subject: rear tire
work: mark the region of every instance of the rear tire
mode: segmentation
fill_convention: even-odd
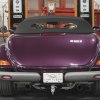
[[[9,81],[6,81],[0,80],[0,95],[3,96],[13,96],[14,94],[14,89],[13,82]]]
[[[93,83],[92,90],[94,95],[96,96],[100,96],[100,81],[96,81]]]

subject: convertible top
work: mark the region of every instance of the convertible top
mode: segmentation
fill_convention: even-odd
[[[81,18],[77,17],[72,17],[58,16],[41,16],[37,17],[39,16],[35,17],[25,19],[23,22],[21,22],[17,28],[14,33],[17,34],[24,34],[39,33],[43,33],[47,32],[51,33],[49,32],[58,33],[79,33],[88,34],[93,33],[93,30],[90,24],[85,20]],[[37,24],[41,23],[39,24],[44,23],[58,23],[61,22],[73,23],[78,26],[76,27],[78,28],[69,29],[71,28],[39,28],[35,29],[31,26],[36,24],[39,23]]]

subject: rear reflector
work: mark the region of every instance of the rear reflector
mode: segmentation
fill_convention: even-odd
[[[0,77],[4,80],[12,80],[12,77],[8,75],[4,75]]]
[[[95,74],[94,79],[100,79],[100,75],[96,75]]]
[[[10,63],[6,60],[0,60],[0,66],[3,66],[8,65],[9,67]]]

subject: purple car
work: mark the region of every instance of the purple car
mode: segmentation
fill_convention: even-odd
[[[26,19],[22,22],[20,23],[18,27],[13,34],[9,37],[7,39],[6,43],[1,45],[0,48],[0,94],[3,96],[9,96],[13,95],[17,88],[17,85],[23,83],[28,83],[31,87],[42,90],[47,90],[51,91],[52,95],[56,92],[56,89],[62,89],[67,90],[75,88],[75,87],[80,90],[81,86],[86,87],[91,87],[91,89],[95,95],[100,96],[100,44],[99,37],[94,33],[92,28],[90,24],[83,19],[82,18],[74,17],[49,16],[42,16],[40,17],[35,17]]]

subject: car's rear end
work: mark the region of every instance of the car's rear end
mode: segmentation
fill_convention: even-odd
[[[72,22],[76,25],[77,23],[77,28],[76,26],[66,27],[63,30],[62,28],[56,29],[45,29],[44,26],[46,25],[38,26],[38,28],[36,24],[36,30],[33,23],[32,25],[32,20],[29,19],[21,23],[15,33],[17,35],[13,35],[8,38],[5,46],[1,45],[0,58],[2,61],[6,61],[6,63],[4,66],[1,66],[2,71],[0,73],[0,78],[1,80],[0,85],[1,83],[0,88],[3,88],[0,94],[7,95],[6,93],[11,94],[13,89],[12,88],[11,84],[15,82],[30,82],[33,87],[41,89],[41,85],[45,90],[48,86],[51,90],[52,94],[54,94],[55,90],[57,87],[61,89],[67,89],[65,90],[72,89],[75,85],[80,84],[82,84],[87,83],[94,84],[93,87],[95,87],[95,93],[99,95],[100,94],[100,90],[96,89],[100,87],[100,73],[99,66],[100,68],[99,43],[99,39],[96,35],[92,33],[92,29],[89,24],[82,19],[81,18],[59,17],[49,16],[51,17],[45,18],[47,17],[42,17],[38,20],[38,17],[33,19],[42,22],[41,21],[41,19],[43,24],[43,20],[47,21],[47,24],[57,24],[56,21],[62,19],[65,21]],[[79,26],[81,21],[81,23],[82,24],[83,21],[84,28],[81,26]],[[27,26],[22,27],[24,23],[25,24],[29,25],[26,27]],[[11,92],[3,92],[7,90],[6,89],[10,90]],[[29,26],[31,26],[32,30],[28,30]],[[8,60],[9,63],[7,63]],[[30,22],[29,24],[27,23]]]

